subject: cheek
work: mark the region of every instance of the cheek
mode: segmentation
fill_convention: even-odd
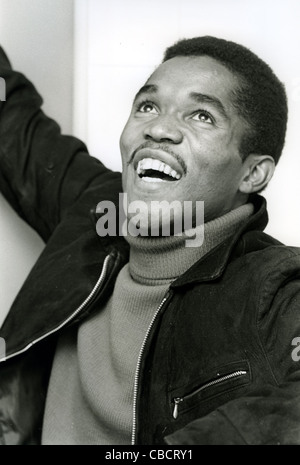
[[[140,125],[138,123],[132,116],[130,116],[125,125],[120,138],[120,144],[127,146],[132,143],[136,137],[141,131]]]
[[[193,195],[193,191],[202,193],[200,195],[223,195],[222,193],[230,191],[235,188],[238,181],[239,181],[240,171],[242,165],[242,161],[238,154],[225,150],[224,151],[221,145],[217,149],[198,152],[195,157],[188,173],[188,183],[187,190],[191,196]]]
[[[127,143],[127,132],[126,125],[120,137],[119,144],[120,149],[122,157],[126,149]]]
[[[132,127],[131,119],[129,116],[129,118],[123,129],[123,130],[121,134],[119,143],[121,150],[126,150],[130,144],[130,142],[134,133],[134,131]]]
[[[242,162],[239,152],[235,145],[230,142],[227,137],[220,137],[212,138],[203,136],[200,144],[191,145],[191,153],[195,153],[194,160],[194,166],[198,166],[198,171],[206,170],[206,172],[226,174],[226,171],[234,171]]]
[[[127,131],[123,131],[123,132],[120,138],[119,144],[122,162],[122,167],[123,171],[126,170],[127,166],[127,162],[129,161],[130,157],[131,150],[132,144],[131,146],[130,141],[127,134]]]

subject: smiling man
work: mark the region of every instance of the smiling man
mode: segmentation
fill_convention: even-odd
[[[57,125],[40,111],[41,99],[27,79],[12,70],[3,52],[0,59],[0,74],[7,83],[7,101],[1,103],[1,189],[18,213],[43,237],[47,245],[24,285],[1,329],[1,336],[6,344],[6,357],[0,365],[0,430],[3,444],[88,444],[111,445],[142,444],[300,444],[300,365],[292,355],[294,342],[300,333],[300,250],[283,245],[262,232],[267,223],[266,201],[260,194],[270,180],[283,148],[287,119],[287,106],[284,88],[270,68],[249,50],[237,44],[212,37],[200,37],[180,41],[167,50],[163,61],[137,93],[129,118],[120,139],[123,173],[113,173],[88,154],[84,144],[72,137],[62,136]],[[158,234],[151,234],[151,228],[138,234],[100,235],[96,231],[99,201],[117,205],[121,191],[127,197],[129,218],[132,205],[139,205],[139,222],[149,225],[155,216],[160,219]],[[203,227],[196,213],[196,202],[204,202],[204,238],[199,247],[186,247],[186,239]],[[183,218],[187,202],[190,206],[190,229],[176,235],[174,224],[186,225]],[[162,214],[160,201],[170,206],[171,214]],[[171,223],[170,234],[161,233]]]
[[[213,58],[206,56],[178,56],[168,60],[157,69],[136,96],[130,117],[121,137],[120,143],[123,163],[123,187],[128,196],[129,202],[143,199],[148,202],[158,199],[166,199],[171,202],[178,200],[195,202],[199,200],[205,201],[205,217],[206,221],[219,217],[246,203],[249,194],[265,187],[273,173],[274,159],[268,154],[251,154],[243,161],[240,149],[242,137],[249,129],[249,124],[239,113],[231,100],[235,90],[240,87],[239,78]],[[173,213],[181,215],[182,210]],[[151,211],[150,206],[144,213]]]
[[[248,125],[239,115],[230,100],[230,92],[238,84],[231,72],[210,57],[200,57],[175,57],[161,65],[137,95],[129,120],[121,136],[121,150],[123,162],[123,186],[131,201],[144,198],[150,201],[162,198],[173,200],[205,200],[206,219],[211,220],[245,203],[250,190],[244,180],[248,173],[250,161],[244,164],[240,154],[240,141]],[[216,178],[220,182],[215,185]],[[214,189],[209,188],[214,183]]]

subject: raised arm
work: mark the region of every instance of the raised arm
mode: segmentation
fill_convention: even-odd
[[[102,163],[88,154],[85,145],[75,137],[62,135],[59,127],[56,122],[46,116],[41,109],[42,99],[32,84],[21,74],[12,70],[10,62],[0,46],[0,76],[5,80],[6,90],[6,101],[0,102],[0,188],[3,194],[19,215],[38,232],[46,242],[67,208],[74,203],[85,189],[96,177],[100,177],[108,172]]]

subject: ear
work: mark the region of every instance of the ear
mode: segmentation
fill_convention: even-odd
[[[265,188],[271,179],[273,175],[275,168],[275,162],[272,156],[266,155],[261,155],[251,154],[244,160],[244,175],[242,180],[239,186],[239,191],[245,194],[249,194],[260,191]]]

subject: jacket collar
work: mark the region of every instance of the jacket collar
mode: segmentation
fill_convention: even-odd
[[[239,256],[244,248],[243,242],[240,240],[242,235],[253,230],[260,231],[264,230],[268,222],[268,216],[266,202],[265,198],[257,194],[250,196],[249,201],[254,204],[255,211],[253,215],[246,221],[242,225],[236,233],[228,239],[223,242],[218,246],[193,265],[187,272],[182,275],[172,283],[171,288],[175,289],[186,285],[198,282],[209,281],[216,279],[221,276],[230,260],[234,256]]]

